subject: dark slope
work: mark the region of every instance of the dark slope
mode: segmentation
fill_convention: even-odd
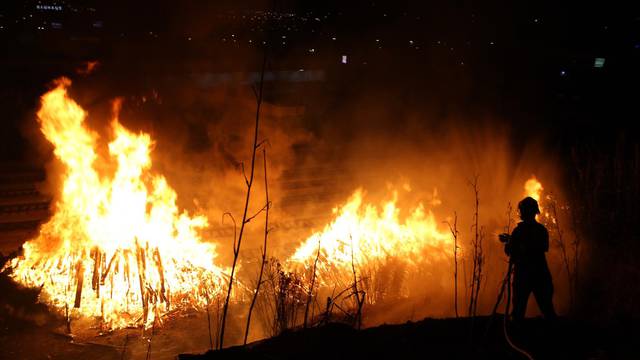
[[[342,324],[331,324],[323,327],[289,332],[279,336],[250,344],[246,347],[233,347],[200,355],[181,354],[178,359],[379,359],[525,359],[525,357],[511,349],[504,338],[502,317],[497,317],[492,322],[488,316],[474,320],[473,342],[470,341],[472,320],[468,319],[428,319],[396,325],[384,325],[359,331]],[[614,329],[599,329],[580,322],[563,319],[551,325],[540,319],[530,319],[519,329],[510,329],[514,342],[529,352],[536,359],[640,359],[640,353],[633,343],[638,339],[638,333],[631,324],[619,325]]]

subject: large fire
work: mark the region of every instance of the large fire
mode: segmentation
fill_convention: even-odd
[[[53,216],[41,227],[38,236],[23,245],[24,253],[7,264],[13,278],[24,285],[41,288],[40,300],[68,317],[83,316],[98,318],[105,328],[114,329],[132,325],[150,326],[162,321],[164,315],[175,309],[202,308],[226,285],[224,272],[215,262],[216,250],[213,244],[201,240],[199,231],[208,226],[207,217],[178,210],[176,203],[177,196],[164,177],[152,172],[150,153],[154,143],[148,134],[131,132],[119,123],[116,104],[111,127],[111,139],[104,155],[100,155],[98,135],[86,125],[87,114],[67,93],[70,80],[60,79],[55,88],[43,96],[37,116],[42,133],[54,147],[54,154],[64,166],[61,193],[56,201]],[[421,203],[406,213],[398,206],[398,191],[393,191],[389,199],[378,206],[365,202],[364,190],[356,190],[346,202],[333,210],[334,219],[321,230],[310,235],[286,262],[290,271],[302,270],[306,277],[312,267],[318,286],[347,288],[351,282],[361,282],[367,293],[366,301],[372,303],[384,299],[384,286],[394,286],[396,296],[410,295],[396,278],[383,279],[378,275],[391,267],[400,267],[412,274],[436,273],[435,269],[450,269],[456,249],[461,255],[463,245],[456,244],[449,228]],[[525,183],[525,194],[540,200],[543,186],[534,176]],[[450,278],[441,275],[437,280],[450,287]]]
[[[357,190],[344,205],[334,208],[334,220],[321,231],[314,233],[303,242],[290,259],[292,265],[299,264],[309,268],[316,264],[318,278],[321,285],[329,286],[337,284],[343,284],[353,281],[353,271],[365,272],[369,281],[376,281],[373,267],[377,267],[392,259],[399,260],[403,266],[409,266],[417,269],[425,265],[431,265],[440,261],[448,261],[453,258],[453,239],[448,230],[443,231],[433,213],[420,204],[402,220],[397,200],[397,192],[393,193],[392,198],[379,207],[363,202],[364,194],[362,190]],[[375,294],[368,294],[368,301],[373,302]]]
[[[40,228],[39,236],[23,245],[24,254],[9,263],[14,279],[28,286],[41,287],[41,300],[70,317],[75,314],[100,318],[105,327],[113,329],[130,325],[150,326],[170,310],[189,306],[198,308],[206,304],[209,296],[219,290],[223,273],[214,263],[216,254],[214,245],[200,241],[198,231],[208,225],[205,216],[192,216],[176,206],[176,195],[163,176],[151,172],[150,153],[153,143],[148,134],[131,132],[121,125],[116,114],[111,124],[113,140],[108,144],[108,156],[98,156],[98,136],[86,126],[87,113],[66,93],[71,81],[62,78],[55,89],[43,95],[37,117],[43,134],[54,147],[54,154],[64,165],[63,186],[52,218]]]

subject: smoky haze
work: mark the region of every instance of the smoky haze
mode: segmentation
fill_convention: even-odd
[[[518,60],[492,44],[515,44],[517,35],[500,31],[515,21],[502,17],[496,22],[492,10],[479,13],[470,6],[455,7],[437,6],[437,11],[423,13],[430,31],[406,20],[414,7],[407,5],[391,6],[383,22],[344,18],[358,11],[324,17],[324,7],[258,2],[243,9],[231,5],[196,5],[175,9],[171,4],[137,5],[133,8],[118,6],[104,11],[105,19],[118,19],[124,23],[109,31],[99,46],[70,65],[57,65],[40,76],[38,90],[30,89],[32,95],[42,93],[48,80],[64,74],[72,78],[71,94],[89,113],[89,125],[101,135],[101,146],[107,147],[112,100],[122,98],[121,122],[131,130],[148,132],[154,140],[152,171],[164,175],[177,193],[180,208],[207,216],[211,225],[202,237],[217,244],[219,264],[228,266],[232,259],[233,227],[221,217],[227,211],[240,219],[246,189],[242,169],[249,170],[256,102],[252,87],[257,86],[262,60],[266,53],[265,102],[260,115],[260,137],[267,152],[272,213],[269,254],[285,261],[306,238],[333,220],[332,208],[344,203],[357,188],[365,190],[365,201],[378,206],[397,189],[402,218],[420,202],[433,211],[444,232],[456,212],[463,254],[460,271],[461,313],[465,313],[465,281],[462,274],[469,272],[468,250],[473,236],[474,196],[469,184],[477,175],[480,199],[479,222],[484,230],[485,270],[480,298],[480,313],[490,312],[507,263],[496,236],[507,227],[507,208],[525,196],[524,182],[534,175],[560,204],[568,203],[567,150],[561,140],[572,124],[555,125],[553,119],[545,118],[546,109],[538,109],[545,97],[539,91],[548,79],[523,70],[540,60],[533,51],[517,47]],[[372,312],[365,325],[452,314],[453,263],[444,261],[426,270],[427,276],[407,277],[407,287],[417,289],[408,301],[380,314]],[[33,114],[37,104],[26,105],[18,124],[29,145],[25,156],[28,161],[47,168],[47,182],[42,189],[55,198],[60,188],[57,176],[61,170],[36,127]],[[261,215],[251,222],[240,254],[246,283],[251,281],[262,242],[264,220]],[[561,313],[567,311],[569,297],[560,249],[553,243],[548,257],[556,286],[555,301]],[[249,214],[254,214],[264,206],[262,156],[259,152]],[[100,63],[91,74],[80,74],[76,71],[84,60],[96,60]],[[437,20],[442,13],[458,14],[459,19],[448,24]],[[288,16],[292,12],[308,18],[299,24]],[[566,225],[571,221],[561,214],[557,220]],[[263,15],[274,8],[280,15]],[[371,36],[360,38],[363,27]],[[298,28],[288,36],[287,27]],[[249,20],[259,13],[262,20]],[[247,29],[261,27],[258,33]]]
[[[438,113],[431,100],[417,107],[410,99],[384,96],[396,90],[374,78],[369,88],[364,86],[355,94],[323,92],[315,88],[317,84],[291,85],[285,81],[269,81],[265,87],[266,102],[262,108],[260,138],[266,140],[272,208],[269,254],[285,261],[306,238],[332,220],[332,208],[341,204],[357,189],[365,191],[365,202],[379,206],[397,190],[402,219],[421,202],[437,216],[442,231],[448,231],[444,221],[453,221],[453,214],[457,212],[461,247],[466,254],[461,258],[461,284],[465,283],[462,274],[468,272],[474,197],[470,183],[478,175],[480,195],[480,223],[485,233],[485,278],[480,300],[481,311],[489,311],[501,279],[505,258],[496,237],[507,225],[507,205],[514,205],[524,194],[524,182],[533,175],[537,176],[548,190],[562,196],[555,158],[543,148],[543,135],[532,134],[525,145],[515,143],[511,122],[488,114]],[[217,245],[219,265],[228,266],[232,258],[233,229],[229,222],[222,224],[222,214],[229,212],[240,218],[246,189],[242,172],[242,163],[248,175],[255,110],[255,97],[251,89],[255,82],[254,71],[233,72],[230,80],[225,73],[201,71],[187,74],[164,73],[171,65],[159,66],[161,70],[145,71],[146,81],[139,83],[110,70],[110,63],[101,63],[94,73],[76,78],[70,92],[89,113],[88,125],[100,133],[102,153],[111,137],[109,128],[112,99],[122,98],[121,122],[131,130],[149,132],[154,140],[152,171],[164,175],[177,192],[179,206],[193,213],[204,213],[211,224],[202,236]],[[427,267],[427,277],[405,274],[403,287],[412,289],[410,299],[379,315],[373,310],[365,325],[372,325],[428,316],[453,316],[451,300],[453,286],[451,261],[439,261]],[[264,217],[258,217],[250,223],[243,245],[241,259],[245,281],[250,282],[262,242]],[[265,204],[260,153],[256,169],[256,179],[249,214],[257,213]],[[60,187],[58,180],[59,167],[54,160],[49,165],[49,190],[54,196]],[[563,274],[560,259],[553,257],[552,270],[559,280]],[[209,86],[200,84],[197,76],[224,79]],[[392,263],[387,271],[406,269]],[[292,103],[287,97],[295,96],[305,100]],[[295,87],[295,94],[287,94],[287,87]],[[466,286],[461,285],[461,299],[465,297]]]

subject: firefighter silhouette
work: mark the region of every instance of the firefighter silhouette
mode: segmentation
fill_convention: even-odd
[[[552,301],[553,285],[551,275],[547,263],[545,255],[549,248],[549,234],[544,225],[536,221],[536,215],[540,213],[537,201],[530,197],[525,197],[518,205],[521,221],[513,231],[505,245],[505,252],[510,258],[513,268],[513,310],[512,314],[514,322],[524,319],[530,293],[533,293],[539,308],[545,319],[555,319],[556,315]]]

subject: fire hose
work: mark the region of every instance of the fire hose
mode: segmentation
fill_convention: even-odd
[[[510,308],[511,298],[511,277],[513,269],[513,264],[510,258],[509,263],[508,270],[502,285],[499,298],[496,304],[496,309],[498,304],[506,286],[507,290],[507,296],[505,304],[505,311],[503,319],[503,330],[505,338],[510,347],[530,360],[534,360],[533,356],[523,349],[519,347],[513,342],[508,333],[508,320]]]
[[[508,228],[507,233],[499,234],[499,240],[505,244],[505,252],[509,255],[509,259],[507,272],[501,286],[498,297],[494,306],[491,319],[493,319],[497,312],[498,307],[504,295],[505,286],[507,290],[507,296],[505,304],[505,309],[503,321],[503,330],[505,338],[510,347],[530,360],[534,360],[533,356],[523,349],[517,346],[512,340],[508,332],[508,322],[511,300],[511,279],[514,265],[509,252],[506,251],[510,246],[511,237],[508,233]],[[491,324],[491,320],[487,329],[487,330],[488,331]]]

